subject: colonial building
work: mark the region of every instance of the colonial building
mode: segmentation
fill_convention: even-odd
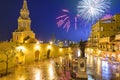
[[[116,46],[119,46],[115,43],[119,43],[120,41],[118,40],[120,40],[119,36],[120,28],[120,14],[117,14],[112,17],[107,19],[102,19],[97,22],[97,23],[92,26],[92,31],[88,41],[89,46],[93,48],[94,48],[94,51],[96,48],[96,51],[99,50],[106,52],[105,54],[108,54],[106,53],[111,52],[111,56],[113,52],[114,53],[118,50]]]
[[[16,32],[13,32],[12,39],[13,42],[22,43],[24,43],[26,40],[26,42],[31,40],[32,38],[32,41],[35,41],[35,34],[31,29],[31,20],[29,16],[29,14],[30,14],[27,6],[27,2],[28,1],[24,0],[22,8],[20,11],[20,15],[18,19],[18,29],[14,31]]]
[[[103,20],[99,20],[97,23],[92,26],[92,31],[90,36],[89,41],[92,45],[94,47],[98,47],[100,39],[103,38],[113,36],[117,34],[119,32],[120,28],[120,14],[117,14],[112,17],[108,19]]]
[[[52,58],[60,56],[63,56],[67,54],[70,55],[72,53],[73,53],[71,49],[72,48],[67,47],[61,48],[58,46],[54,44],[44,43],[41,44],[40,41],[36,40],[35,35],[35,34],[31,29],[31,20],[29,16],[29,11],[27,5],[27,1],[25,0],[23,2],[22,10],[21,8],[20,13],[20,17],[18,19],[18,26],[17,30],[14,31],[12,37],[11,41],[9,42],[0,42],[0,59],[3,61],[5,61],[5,63],[3,62],[1,63],[0,61],[0,71],[6,69],[6,65],[5,64],[7,59],[9,62],[8,67],[9,68],[16,66],[14,65],[21,64],[30,63],[34,61],[36,61]],[[54,36],[51,41],[55,42]],[[9,58],[10,60],[8,60]],[[9,57],[6,57],[7,56]]]

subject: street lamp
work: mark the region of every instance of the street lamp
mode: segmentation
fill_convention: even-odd
[[[48,45],[47,48],[48,50],[52,49],[51,45]]]
[[[60,48],[59,51],[62,52],[63,50],[64,49]]]
[[[35,46],[35,50],[40,50],[40,46],[38,41]]]
[[[53,44],[53,42],[51,41],[48,43]]]

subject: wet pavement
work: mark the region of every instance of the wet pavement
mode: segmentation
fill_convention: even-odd
[[[64,73],[65,73],[64,70],[63,72],[61,67],[60,69],[60,64],[58,69],[56,67],[56,63],[54,62],[58,61],[60,63],[60,58],[56,58],[58,59],[52,59],[41,61],[35,62],[31,64],[27,65],[19,65],[13,69],[12,73],[6,76],[1,77],[0,80],[60,80],[60,77],[66,77]],[[87,68],[88,80],[120,80],[120,63],[114,61],[110,61],[108,60],[102,59],[99,57],[98,57],[91,55],[87,55]],[[68,73],[70,72],[68,71],[66,72]],[[66,80],[68,80],[67,78]],[[75,80],[74,78],[73,80]]]
[[[120,62],[109,60],[111,59],[103,58],[91,55],[88,54],[87,57],[87,72],[89,75],[89,80],[120,80]]]
[[[56,73],[54,65],[54,61],[52,60],[47,60],[43,61],[35,62],[34,63],[27,65],[18,65],[14,70],[14,72],[6,76],[0,78],[0,80],[58,80],[58,77]]]

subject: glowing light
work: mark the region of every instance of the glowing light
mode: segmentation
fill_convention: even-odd
[[[49,44],[47,48],[47,49],[51,49],[52,48]]]
[[[50,44],[53,44],[52,40],[51,42],[50,40]]]
[[[41,74],[41,70],[39,69],[35,69],[35,80],[39,80],[42,79]]]
[[[48,71],[49,73],[49,79],[53,79],[55,77],[54,74],[54,69],[52,65],[49,65]]]
[[[23,46],[19,46],[15,48],[20,51],[25,51],[25,47]]]
[[[90,50],[88,47],[87,49],[88,53]]]
[[[102,54],[101,53],[101,50],[98,50],[98,55]]]
[[[35,50],[40,50],[40,44],[39,46],[40,42],[38,40],[35,46]]]
[[[98,20],[109,10],[110,6],[110,0],[83,0],[79,1],[77,8],[78,14],[79,14],[81,19],[87,22],[91,22],[92,20],[92,23],[96,21],[97,20]]]
[[[37,45],[41,42],[37,41]]]
[[[25,43],[28,43],[26,40]]]
[[[63,12],[65,12],[69,13],[69,10],[66,9],[62,9]]]
[[[40,46],[38,45],[36,45],[35,48],[35,50],[40,50]]]
[[[93,51],[93,49],[90,49],[91,54]]]
[[[62,52],[63,50],[64,49],[60,48],[59,51]]]
[[[81,53],[79,49],[78,51],[78,57],[82,56],[81,55]]]

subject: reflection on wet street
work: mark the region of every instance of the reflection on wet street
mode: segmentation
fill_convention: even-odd
[[[88,54],[87,57],[87,63],[88,69],[87,67],[87,72],[89,75],[89,80],[120,80],[120,62],[112,61],[111,61],[108,59],[104,59],[100,57],[95,56]]]
[[[45,60],[47,61],[39,62],[35,62],[29,65],[18,65],[15,69],[14,73],[11,74],[7,76],[0,78],[0,80],[58,80],[57,77],[57,76],[54,66],[54,61],[52,60]]]
[[[0,80],[59,80],[60,75],[58,78],[57,72],[59,72],[59,70],[55,69],[55,63],[56,59],[49,59],[49,60],[34,62],[32,64],[26,65],[28,64],[24,65],[19,65],[16,67],[14,69],[11,74],[8,75],[0,78]],[[99,57],[88,54],[86,57],[87,57],[87,68],[88,80],[120,80],[120,63],[118,62],[106,60]],[[61,62],[61,57],[56,60],[60,59]],[[74,78],[73,80],[75,80]]]

